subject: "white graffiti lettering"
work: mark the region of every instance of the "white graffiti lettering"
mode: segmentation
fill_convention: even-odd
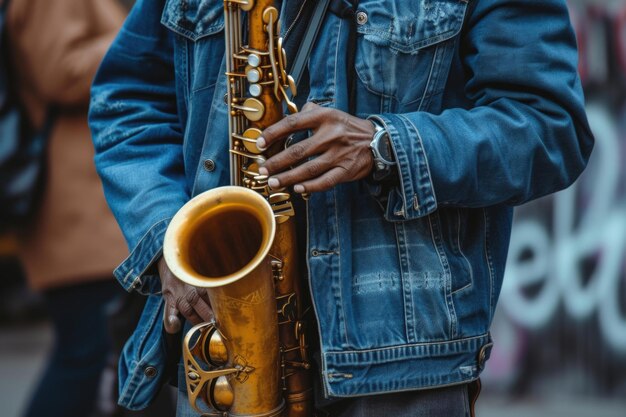
[[[573,186],[553,196],[552,230],[536,218],[519,219],[514,224],[509,255],[501,297],[500,305],[511,319],[528,329],[536,329],[547,324],[562,303],[568,315],[577,320],[585,319],[597,312],[602,335],[611,346],[620,351],[626,351],[626,316],[622,315],[620,308],[620,280],[626,279],[626,199],[618,193],[620,182],[620,164],[626,163],[622,158],[616,123],[604,108],[596,106],[588,106],[588,117],[596,138],[596,144],[588,169],[584,175],[585,188],[580,181]],[[527,294],[530,286],[540,288],[532,295]],[[590,261],[592,268],[584,268],[584,261]],[[581,202],[580,193],[585,196]]]

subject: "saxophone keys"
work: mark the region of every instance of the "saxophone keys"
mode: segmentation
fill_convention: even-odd
[[[285,51],[283,47],[283,39],[281,36],[278,40],[277,45],[277,52],[279,64],[279,68],[283,69],[283,70],[287,67],[286,55]]]
[[[290,75],[288,75],[287,78],[288,85],[291,92],[292,96],[296,96],[297,94],[297,89],[294,78]],[[296,111],[297,113],[297,108]]]
[[[290,194],[286,193],[276,193],[271,195],[270,194],[269,201],[270,205],[271,205],[288,202],[290,198]]]
[[[247,158],[260,160],[263,163],[264,159],[261,155],[257,155],[250,153],[248,153],[238,149],[231,149],[230,152],[232,154]]]
[[[302,362],[308,366],[310,366],[307,351],[308,346],[306,334],[305,322],[301,321],[298,321],[295,327],[295,334],[296,338],[299,342],[299,346],[300,354]]]
[[[242,111],[245,117],[249,120],[254,122],[258,121],[263,118],[265,112],[265,108],[262,102],[255,98],[247,98],[244,102],[242,107],[235,107]]]
[[[259,97],[262,93],[262,87],[258,84],[250,84],[248,90],[251,96],[255,97]]]
[[[293,216],[283,215],[275,215],[275,220],[277,224],[281,224],[286,222]]]
[[[287,108],[290,114],[294,114],[298,112],[298,109],[296,104],[290,101],[288,102],[287,103]]]
[[[237,3],[242,11],[249,11],[254,7],[255,1],[253,0],[228,0],[232,3]]]
[[[259,55],[252,53],[250,53],[247,58],[248,64],[253,67],[258,67],[261,63],[261,59]]]
[[[278,20],[278,11],[275,7],[269,6],[271,7],[266,8],[263,13],[263,22],[269,25],[271,24],[275,24]]]
[[[268,200],[272,209],[277,223],[282,223],[286,222],[289,218],[294,216],[295,213],[292,202],[290,200],[290,195],[287,193],[276,193],[269,196]]]
[[[217,410],[221,411],[225,411],[229,410],[232,406],[234,402],[234,391],[228,380],[228,378],[224,376],[220,376],[214,383],[212,387],[211,398],[213,404]]]
[[[297,310],[297,301],[295,292],[290,294],[278,300],[284,303],[279,307],[278,312],[283,318],[287,322],[292,322],[296,320]]]
[[[242,141],[244,146],[248,152],[255,154],[261,154],[261,150],[259,150],[256,144],[257,140],[262,134],[261,130],[257,128],[248,128],[240,137]]]
[[[250,163],[247,168],[245,174],[250,176],[251,177],[255,180],[261,182],[267,182],[268,177],[259,174],[259,162],[263,163],[265,159],[260,155],[259,154],[258,162],[256,161]]]
[[[211,335],[208,341],[207,345],[204,350],[206,355],[207,362],[208,362],[215,366],[221,366],[227,363],[228,359],[228,352],[221,333],[216,329]]]
[[[298,112],[298,109],[296,104],[292,101],[290,99],[287,94],[287,93],[282,85],[277,86],[277,87],[286,103],[287,107],[288,110],[290,114],[294,114]]]
[[[262,76],[262,71],[258,68],[253,67],[249,65],[246,69],[246,77],[248,81],[249,82],[255,84],[253,83],[257,83],[261,80]]]

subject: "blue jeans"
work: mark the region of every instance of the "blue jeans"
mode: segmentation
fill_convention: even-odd
[[[436,389],[404,392],[353,398],[344,400],[325,408],[318,413],[319,417],[378,417],[382,416],[391,417],[469,417],[473,415],[471,411],[471,402],[467,384]]]
[[[107,330],[106,305],[122,292],[114,280],[110,278],[98,282],[66,286],[43,292],[44,298],[53,327],[54,335],[54,345],[44,372],[32,396],[24,417],[87,417],[94,410],[101,375],[106,363],[107,356],[111,352]]]

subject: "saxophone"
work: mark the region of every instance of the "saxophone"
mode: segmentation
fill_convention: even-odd
[[[291,114],[297,112],[297,107],[287,96],[288,89],[295,95],[295,82],[286,72],[286,57],[280,36],[279,13],[271,0],[224,0],[227,92],[229,112],[229,133],[231,185],[210,190],[195,197],[182,207],[172,220],[166,232],[163,251],[166,263],[177,278],[193,286],[206,288],[214,314],[213,321],[194,326],[184,337],[183,355],[189,401],[194,409],[205,416],[312,417],[312,383],[303,316],[307,313],[298,265],[294,210],[290,193],[286,190],[270,190],[267,177],[258,174],[259,164],[282,149],[279,145],[262,152],[257,148],[256,141],[263,129],[283,118],[283,101]],[[247,45],[243,45],[242,18],[247,13]]]

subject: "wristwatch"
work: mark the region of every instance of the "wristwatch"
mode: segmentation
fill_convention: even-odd
[[[372,152],[374,161],[374,166],[371,175],[371,181],[379,183],[386,182],[394,178],[397,173],[395,166],[397,165],[394,155],[389,135],[385,127],[375,120],[369,119],[376,129],[372,140],[370,143],[370,148]]]

